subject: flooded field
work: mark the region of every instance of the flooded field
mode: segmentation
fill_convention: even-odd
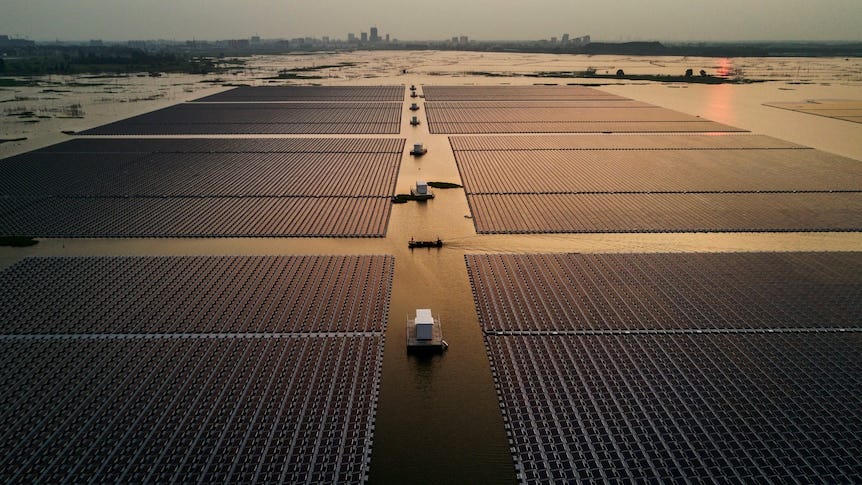
[[[571,339],[557,346],[560,336],[544,336],[520,347],[521,336],[484,336],[464,255],[504,253],[662,253],[774,251],[862,251],[862,233],[834,230],[858,230],[860,209],[853,193],[828,193],[828,189],[856,189],[856,160],[862,160],[862,124],[768,107],[767,102],[797,102],[801,99],[862,99],[862,63],[857,59],[714,59],[429,52],[361,52],[256,58],[222,78],[172,75],[94,80],[53,77],[40,86],[0,89],[1,139],[27,137],[25,141],[0,143],[0,158],[70,140],[62,131],[83,131],[229,89],[225,84],[275,85],[394,86],[404,99],[392,134],[349,136],[375,145],[401,142],[406,149],[421,141],[429,152],[418,158],[401,151],[396,175],[370,175],[386,216],[374,222],[377,238],[231,237],[226,220],[249,228],[247,203],[234,200],[224,206],[196,208],[201,202],[189,197],[176,207],[157,206],[150,213],[155,220],[175,213],[196,227],[214,227],[207,238],[160,237],[162,232],[89,233],[89,239],[58,232],[29,248],[0,248],[0,265],[7,267],[27,256],[123,256],[394,255],[391,296],[384,337],[344,355],[373,356],[376,344],[384,348],[370,469],[372,483],[439,483],[442,479],[472,483],[510,483],[527,477],[523,466],[516,472],[517,458],[506,426],[522,429],[529,455],[540,461],[559,459],[530,450],[529,433],[544,428],[508,413],[523,402],[516,379],[495,384],[492,366],[498,377],[504,365],[548,361],[513,349],[539,347],[558,356],[559,367],[545,368],[528,384],[540,398],[534,409],[545,409],[552,396],[542,395],[553,381],[570,397],[601,388],[603,381],[584,379],[589,386],[575,386],[566,373],[582,368]],[[800,219],[786,205],[755,201],[716,201],[700,193],[699,204],[717,214],[711,225],[691,223],[692,215],[681,209],[674,217],[679,231],[709,230],[718,232],[642,233],[477,234],[481,219],[467,199],[492,195],[468,195],[481,169],[490,190],[517,190],[526,183],[530,190],[571,191],[577,177],[569,170],[550,177],[548,161],[560,156],[558,167],[581,161],[568,158],[583,148],[586,165],[598,150],[643,149],[647,161],[656,159],[655,149],[672,150],[706,144],[714,152],[757,150],[762,156],[744,159],[746,165],[781,168],[775,177],[746,177],[743,169],[733,175],[710,165],[699,150],[691,161],[722,173],[723,177],[682,177],[683,160],[662,161],[681,183],[676,191],[723,183],[750,189],[815,187],[825,193],[772,195],[805,204],[812,217]],[[692,122],[752,131],[744,135],[605,135],[601,134],[464,136],[431,133],[426,111],[432,103],[409,97],[408,85],[416,85],[422,95],[426,86],[532,85],[537,79],[524,74],[588,70],[680,75],[687,68],[766,82],[753,84],[695,85],[542,76],[541,83],[603,84],[592,88],[609,100],[627,98],[626,107],[649,104]],[[650,336],[649,342],[631,337],[583,336],[576,346],[601,359],[594,372],[616,385],[615,396],[638,395],[643,388],[674,392],[675,384],[661,380],[659,368],[678,358],[691,359],[692,336]],[[821,383],[838,364],[858,374],[858,341],[835,335],[812,336],[811,343],[830,358],[815,366],[799,356],[809,334],[770,339],[759,334],[755,343],[789,359],[788,382]],[[431,308],[441,319],[449,350],[443,355],[414,356],[405,351],[405,321],[418,308]],[[110,229],[136,227],[112,206],[81,208],[64,202],[31,210],[19,227],[48,223],[59,228],[73,227],[80,213],[96,214]],[[723,356],[750,353],[753,344],[739,344],[743,337],[710,335],[711,384],[744,390],[742,380],[719,377],[735,370]],[[394,181],[394,193],[407,193],[418,179],[466,184],[465,189],[436,189],[433,201],[390,205],[376,190]],[[314,205],[300,208],[309,224],[364,225],[370,219],[337,205],[326,210]],[[592,164],[601,186],[621,175],[638,190],[655,189],[633,174],[638,161],[621,159],[612,169]],[[690,470],[731,478],[735,457],[709,456],[706,449]],[[618,216],[610,219],[666,231],[669,224],[652,214],[631,212],[634,204],[617,206]],[[311,159],[320,139],[343,140],[346,135],[270,135],[266,138],[303,141]],[[280,69],[333,65],[315,71],[316,79],[272,80]],[[775,388],[753,388],[753,393],[734,392],[731,397],[765,401],[781,399]],[[439,237],[447,244],[441,249],[408,250],[407,240]],[[546,100],[530,100],[541,122],[553,122],[558,113]],[[579,428],[600,431],[602,418],[618,419],[618,410],[598,406],[594,421]],[[722,417],[714,425],[727,427],[729,437],[742,443],[753,436]],[[18,116],[13,113],[50,113],[78,102],[81,116]],[[226,160],[250,171],[266,170],[266,163],[233,157]],[[241,152],[254,153],[252,135],[221,135],[244,145]],[[480,158],[489,150],[501,151],[510,160],[501,166]],[[643,348],[655,349],[655,361],[630,363],[621,355],[647,355]],[[582,479],[607,477],[596,467],[570,471]],[[606,216],[611,203],[593,193],[595,213]],[[835,410],[854,397],[835,394],[823,405]],[[630,381],[622,380],[630,364],[650,370]],[[626,439],[613,428],[602,446],[615,447]],[[777,416],[756,429],[765,433],[787,423]],[[752,233],[721,232],[741,218]],[[492,107],[480,123],[518,110]],[[209,154],[187,167],[208,167],[221,155]],[[475,105],[461,104],[465,117],[483,115]],[[537,205],[529,225],[550,213],[546,207]],[[817,471],[819,456],[806,455],[804,466]],[[682,395],[666,401],[668,406],[690,406]],[[625,197],[673,198],[676,194],[630,194]],[[352,148],[339,155],[347,160],[363,160]],[[532,150],[553,150],[554,156],[531,158]],[[518,205],[507,217],[524,217],[526,205]],[[564,215],[556,220],[571,232],[572,218]],[[786,216],[801,223],[768,225]],[[290,210],[272,205],[267,213],[284,214]],[[342,190],[352,184],[334,184],[328,174],[331,190]],[[193,355],[217,355],[220,350],[202,349]],[[697,372],[685,369],[680,378],[696,379]],[[417,114],[406,109],[413,101],[422,105]],[[176,169],[174,155],[158,154]],[[311,170],[289,183],[318,175]],[[418,127],[408,124],[414,114],[422,120]],[[676,476],[660,473],[649,477],[668,480]],[[607,226],[591,225],[586,230],[612,230]],[[509,166],[518,176],[499,175]],[[773,158],[773,150],[786,152],[786,157]],[[234,151],[202,147],[200,152]],[[469,159],[475,168],[458,170]],[[734,194],[711,194],[715,197],[734,198]],[[809,476],[806,467],[793,476]],[[849,459],[843,470],[858,466]],[[586,453],[587,447],[564,450]],[[800,401],[797,409],[812,410]],[[586,194],[556,194],[568,198]],[[260,151],[279,151],[271,145]],[[306,229],[302,234],[323,235]]]

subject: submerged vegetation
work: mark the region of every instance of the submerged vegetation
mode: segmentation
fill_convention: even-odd
[[[326,77],[316,74],[305,74],[303,73],[315,72],[327,69],[336,69],[346,67],[353,67],[359,64],[353,62],[339,62],[341,63],[331,64],[317,65],[298,67],[280,70],[276,76],[263,79],[323,79]]]
[[[427,185],[433,188],[441,189],[445,189],[462,188],[463,186],[455,183],[445,182],[439,182],[435,181],[433,182],[427,182]]]
[[[402,194],[397,194],[391,198],[392,203],[405,203],[409,201],[428,201],[431,197],[427,195]]]
[[[10,138],[8,139],[0,138],[0,144],[4,143],[17,142],[21,141],[25,141],[28,139],[25,137],[19,137],[17,138]]]
[[[6,117],[13,117],[26,122],[38,122],[38,119],[48,119],[53,117],[71,119],[79,119],[84,118],[84,112],[82,104],[77,102],[58,107],[53,107],[41,106],[37,108],[24,107],[22,108],[7,108],[3,110],[2,115]],[[27,101],[27,99],[15,99],[11,101]],[[5,141],[20,141],[18,139]]]
[[[39,84],[36,81],[27,79],[19,79],[3,77],[0,77],[0,87],[19,87],[36,86]]]
[[[687,73],[683,75],[636,74],[625,74],[622,70],[618,70],[616,74],[599,74],[593,71],[574,72],[568,71],[545,71],[527,74],[523,75],[526,77],[547,78],[576,78],[599,79],[612,79],[642,81],[667,82],[702,84],[734,84],[758,82],[764,82],[768,80],[750,80],[739,77],[723,77],[708,75],[704,73],[697,76]]]
[[[21,236],[0,236],[0,246],[15,247],[27,247],[35,245],[39,242],[31,237]]]
[[[614,73],[597,73],[595,69],[589,69],[582,71],[543,71],[523,73],[509,72],[470,71],[462,73],[466,75],[489,77],[517,77],[540,78],[573,79],[627,80],[634,81],[648,81],[672,83],[709,84],[742,84],[771,81],[768,79],[760,79],[754,80],[744,78],[740,75],[732,76],[716,76],[707,74],[702,71],[698,76],[688,72],[681,75],[653,74],[627,74],[621,69]],[[439,75],[449,75],[444,72]]]
[[[173,51],[151,52],[129,47],[117,46],[32,46],[5,58],[0,67],[0,76],[66,75],[81,74],[115,74],[146,72],[155,74],[162,72],[201,74],[226,71],[231,63],[223,60]],[[7,79],[0,79],[0,85],[9,86],[32,85],[32,81]]]

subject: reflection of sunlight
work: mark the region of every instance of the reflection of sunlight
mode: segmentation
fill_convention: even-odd
[[[721,77],[727,77],[734,72],[733,63],[731,59],[727,58],[722,58],[718,60],[716,76]]]
[[[705,118],[711,120],[723,123],[732,123],[731,114],[730,99],[732,95],[731,91],[734,86],[727,84],[712,85],[707,87],[707,98]]]

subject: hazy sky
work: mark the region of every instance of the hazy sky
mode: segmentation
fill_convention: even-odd
[[[0,33],[40,40],[206,39],[244,38],[257,34],[265,38],[320,37],[346,38],[348,32],[360,33],[375,24],[382,35],[386,33],[403,40],[440,39],[463,34],[479,40],[549,38],[567,32],[574,36],[589,34],[596,40],[862,40],[862,0],[457,0],[398,1],[394,0],[0,0]]]

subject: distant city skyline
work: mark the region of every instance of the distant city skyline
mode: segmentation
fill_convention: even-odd
[[[753,3],[746,0],[703,1],[655,0],[647,3],[637,0],[616,0],[612,2],[580,2],[573,0],[538,0],[534,2],[476,0],[471,2],[439,0],[433,4],[415,6],[392,0],[368,0],[361,2],[342,0],[258,0],[252,3],[233,0],[152,0],[145,2],[117,0],[4,0],[0,20],[0,34],[36,40],[67,40],[194,39],[323,37],[346,40],[348,32],[367,32],[376,25],[382,38],[386,33],[401,40],[441,40],[463,35],[479,41],[548,39],[568,33],[574,36],[591,34],[595,41],[655,40],[664,41],[745,41],[798,40],[802,41],[861,40],[862,1],[854,0],[759,0]]]

